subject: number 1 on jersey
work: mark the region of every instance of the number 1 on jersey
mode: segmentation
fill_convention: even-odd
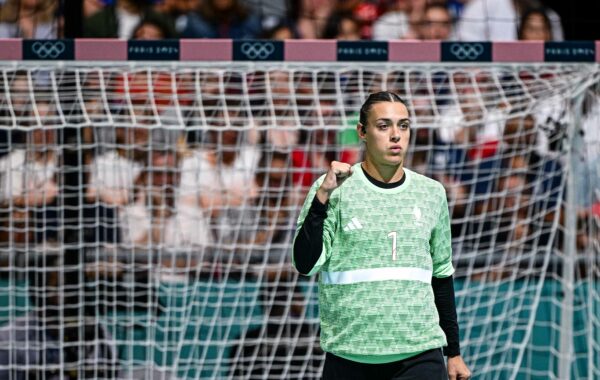
[[[392,259],[394,262],[397,258],[397,232],[395,231],[391,231],[387,236],[389,239],[391,236],[392,240]]]

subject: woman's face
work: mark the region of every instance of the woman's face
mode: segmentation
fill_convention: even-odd
[[[450,38],[451,32],[451,18],[449,12],[440,7],[435,7],[428,10],[424,17],[423,24],[421,31],[423,39],[434,40],[446,40]]]
[[[338,35],[336,36],[338,40],[359,40],[361,36],[360,35],[359,27],[356,21],[348,18],[343,18],[340,22],[338,29]]]
[[[134,39],[141,40],[157,40],[164,39],[164,35],[162,31],[155,25],[147,23],[141,26],[137,29],[135,34]]]
[[[549,29],[545,19],[541,14],[533,13],[523,22],[521,40],[538,40],[547,41],[551,40],[551,33]]]
[[[372,105],[368,113],[367,123],[362,133],[362,129],[359,125],[358,131],[359,135],[366,143],[366,154],[373,163],[379,166],[397,166],[403,164],[409,143],[410,135],[410,122],[407,108],[401,102],[380,102]]]
[[[271,38],[272,39],[276,40],[280,40],[293,39],[294,37],[293,33],[291,29],[287,27],[281,27],[274,32]]]

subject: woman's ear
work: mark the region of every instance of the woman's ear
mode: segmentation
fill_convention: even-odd
[[[362,141],[365,141],[366,137],[365,135],[366,133],[366,127],[362,123],[358,123],[357,126],[357,131],[359,136]]]

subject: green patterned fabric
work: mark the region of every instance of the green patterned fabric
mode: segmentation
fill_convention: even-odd
[[[321,325],[321,344],[324,350],[342,356],[363,357],[365,362],[373,361],[375,356],[412,354],[447,345],[445,336],[439,325],[439,319],[431,286],[431,276],[444,277],[452,275],[450,224],[445,190],[440,183],[405,168],[406,180],[400,187],[389,189],[378,188],[366,178],[360,164],[353,165],[353,175],[331,194],[323,235],[323,252],[309,275],[320,273],[319,294]],[[298,231],[304,221],[316,192],[325,176],[314,183],[307,197],[298,220]],[[395,245],[397,254],[392,253]]]

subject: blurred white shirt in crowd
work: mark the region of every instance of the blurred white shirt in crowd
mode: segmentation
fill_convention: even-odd
[[[127,245],[131,244],[144,246],[148,244],[155,248],[159,245],[170,248],[183,250],[190,247],[205,246],[212,243],[212,238],[206,217],[200,208],[187,205],[176,199],[172,216],[165,219],[152,218],[152,206],[147,204],[146,198],[143,194],[135,203],[125,206],[119,214],[121,222],[122,242]],[[158,242],[141,241],[151,234],[153,228],[160,230],[163,238]]]
[[[375,21],[373,25],[373,40],[378,40],[385,41],[393,39],[402,39],[409,33],[409,19],[405,12],[395,11],[392,12],[388,12],[384,14]]]
[[[90,166],[90,176],[88,192],[88,198],[91,200],[98,199],[110,204],[125,204],[130,198],[135,182],[142,170],[142,165],[134,160],[119,155],[117,151],[109,151],[97,157],[95,157]],[[106,202],[109,197],[114,200],[111,202]]]
[[[196,206],[201,208],[210,214],[212,227],[215,238],[219,243],[235,243],[239,236],[249,206],[257,194],[255,178],[256,169],[260,156],[260,151],[253,146],[239,147],[235,160],[229,165],[211,163],[209,151],[197,151],[192,155],[184,159],[182,163],[181,185],[181,195],[185,203],[192,207]]]
[[[462,41],[513,41],[518,39],[517,33],[520,20],[520,16],[515,8],[512,0],[471,0],[465,6],[460,20],[458,24],[457,33],[458,39]],[[562,41],[564,37],[560,18],[557,13],[550,9],[546,9],[549,18],[552,26],[552,39],[555,41]]]
[[[5,202],[9,201],[13,198],[23,195],[25,192],[43,189],[46,182],[53,181],[57,168],[56,159],[43,163],[33,159],[29,159],[25,150],[20,149],[14,151],[0,159],[0,202]]]

